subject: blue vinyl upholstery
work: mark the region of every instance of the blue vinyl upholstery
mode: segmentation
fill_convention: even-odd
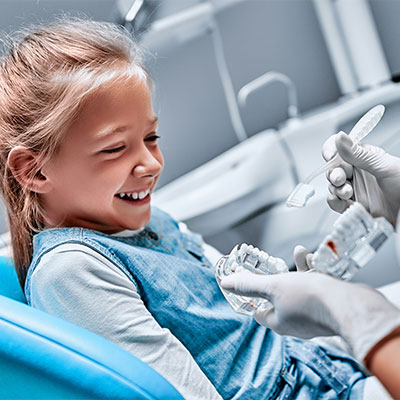
[[[0,256],[0,295],[7,297],[20,302],[26,303],[26,300],[24,294],[18,281],[17,275],[11,258],[2,256]]]
[[[0,257],[0,399],[153,399],[183,399],[181,395],[160,375],[153,369],[118,346],[89,331],[35,309],[23,303],[24,297],[19,285],[10,259]]]

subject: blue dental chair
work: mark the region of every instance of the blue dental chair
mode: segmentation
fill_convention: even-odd
[[[103,399],[184,400],[174,387],[153,369],[116,345],[89,331],[35,309],[26,304],[24,295],[19,285],[14,267],[10,258],[0,256],[0,399]]]

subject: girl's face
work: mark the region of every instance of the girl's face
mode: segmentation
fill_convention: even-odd
[[[75,226],[93,229],[108,233],[113,233],[126,229],[137,229],[147,224],[150,218],[150,197],[163,167],[163,158],[157,142],[157,119],[152,108],[151,97],[146,83],[131,77],[131,80],[114,83],[91,94],[75,121],[68,130],[59,150],[52,160],[43,167],[42,173],[51,183],[49,191],[41,195],[48,226]]]

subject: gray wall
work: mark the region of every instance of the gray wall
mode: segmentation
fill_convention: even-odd
[[[371,8],[377,27],[387,59],[389,67],[393,75],[400,75],[400,26],[399,22],[400,16],[400,0],[372,0],[370,3]]]
[[[116,12],[115,1],[111,0],[88,0],[84,1],[80,0],[0,0],[0,27],[1,31],[11,32],[23,25],[32,23],[38,21],[45,21],[53,19],[55,15],[64,12],[69,12],[76,15],[79,13],[96,19],[108,21],[114,21],[116,17]]]

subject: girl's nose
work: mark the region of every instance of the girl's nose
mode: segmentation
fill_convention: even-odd
[[[163,158],[160,152],[157,156],[156,156],[147,151],[142,157],[139,163],[137,163],[132,172],[134,176],[138,178],[147,177],[154,177],[158,176],[161,172],[163,167]]]

